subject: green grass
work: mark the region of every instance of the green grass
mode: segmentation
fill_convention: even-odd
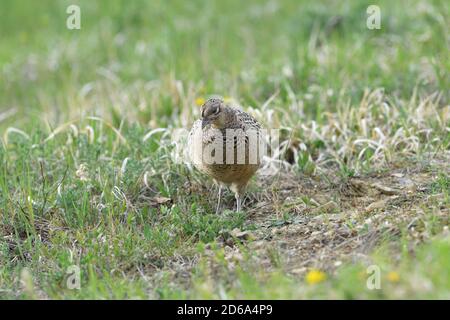
[[[110,115],[119,112],[118,122],[124,115],[145,123],[152,119],[165,126],[170,124],[170,115],[186,104],[185,99],[201,93],[216,93],[237,98],[245,105],[259,105],[279,89],[281,104],[288,103],[292,92],[299,98],[310,95],[305,101],[305,112],[320,123],[324,110],[331,111],[341,98],[358,104],[365,89],[384,88],[385,92],[394,97],[409,100],[416,87],[421,95],[441,90],[443,103],[448,102],[449,75],[448,42],[448,5],[446,1],[420,2],[405,6],[403,2],[378,1],[382,14],[382,30],[368,30],[365,24],[367,3],[354,1],[343,3],[332,1],[314,4],[289,1],[276,5],[249,2],[243,9],[240,1],[214,2],[206,6],[200,1],[170,4],[164,1],[138,1],[125,5],[120,1],[101,3],[80,2],[82,14],[82,30],[72,31],[65,28],[67,1],[30,4],[24,1],[3,1],[0,30],[3,43],[0,62],[3,66],[2,89],[6,89],[0,100],[0,107],[20,109],[14,122],[25,125],[37,118],[46,119],[53,128],[65,120],[88,114]],[[332,89],[334,94],[331,98],[318,93]],[[342,18],[338,24],[331,23],[336,15]],[[172,83],[179,79],[183,92]]]
[[[0,3],[0,138],[0,298],[155,298],[449,298],[449,261],[448,227],[449,187],[450,114],[449,1],[378,1],[382,15],[382,30],[366,29],[366,9],[370,1],[327,1],[320,3],[305,1],[188,1],[75,1],[81,6],[82,30],[66,29],[66,7],[74,1],[5,1]],[[317,257],[310,258],[304,273],[292,273],[282,252],[275,247],[260,255],[251,251],[251,242],[232,240],[232,250],[239,248],[242,260],[231,262],[222,240],[234,229],[258,231],[275,228],[314,216],[330,216],[341,213],[350,227],[369,217],[360,203],[352,209],[360,214],[356,222],[345,201],[334,194],[336,186],[358,176],[388,173],[407,168],[425,174],[419,201],[405,191],[406,203],[398,220],[388,210],[380,213],[405,236],[382,238],[366,256],[382,268],[382,290],[369,291],[365,286],[365,262],[353,262],[347,255],[339,269],[332,260],[322,265]],[[250,185],[256,200],[248,206],[252,214],[225,211],[222,215],[214,215],[215,193],[211,182],[185,164],[173,161],[170,129],[189,127],[198,114],[195,98],[218,94],[234,99],[269,128],[283,128],[282,139],[291,143],[283,158],[289,169],[277,178],[280,185],[268,187],[262,179]],[[332,209],[323,208],[321,200],[303,193],[313,189],[306,178],[329,186],[322,197],[339,203]],[[68,290],[66,269],[75,264],[81,271],[81,290]],[[305,284],[304,275],[311,268],[323,269],[328,279],[316,285]],[[393,283],[385,278],[390,270],[399,273],[400,281]],[[285,182],[296,181],[297,185],[283,194]],[[232,195],[225,195],[225,207],[232,209]],[[267,201],[270,209],[251,209]],[[144,139],[150,131],[160,128],[168,128]],[[270,266],[257,262],[259,258],[268,258]],[[353,229],[363,238],[365,230]]]
[[[337,269],[333,274],[327,276],[323,281],[316,283],[309,283],[304,279],[286,276],[282,269],[275,271],[268,276],[259,272],[258,266],[248,264],[245,269],[239,266],[230,270],[230,263],[222,259],[223,253],[217,252],[215,258],[222,262],[220,271],[216,271],[219,275],[212,279],[211,271],[206,264],[202,264],[199,271],[194,277],[193,290],[183,291],[170,289],[162,290],[162,297],[168,299],[317,299],[402,299],[406,297],[420,299],[448,299],[450,295],[450,275],[447,269],[448,265],[450,245],[448,235],[443,238],[435,238],[427,246],[421,246],[414,255],[407,254],[399,263],[392,262],[392,255],[384,248],[365,264],[346,265]],[[367,285],[368,278],[374,274],[368,266],[377,266],[380,271],[380,287],[369,289]]]

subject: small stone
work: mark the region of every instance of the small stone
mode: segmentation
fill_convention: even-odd
[[[391,176],[395,177],[400,178],[404,177],[404,174],[402,173],[392,173]]]
[[[399,191],[395,189],[385,186],[378,184],[372,184],[373,187],[382,193],[388,195],[395,195],[399,193]]]
[[[381,208],[385,207],[387,201],[385,200],[380,200],[372,203],[365,208],[365,211],[369,213],[377,209],[381,209]]]
[[[231,236],[238,239],[243,240],[250,240],[255,239],[255,237],[250,231],[246,230],[247,231],[242,231],[237,228],[234,228],[230,233]]]
[[[292,274],[302,274],[306,273],[307,269],[306,267],[302,267],[300,268],[296,268],[292,270],[291,271]]]
[[[167,197],[160,196],[156,196],[151,199],[151,201],[154,203],[160,205],[164,204],[168,204],[168,203],[172,202],[172,199]]]

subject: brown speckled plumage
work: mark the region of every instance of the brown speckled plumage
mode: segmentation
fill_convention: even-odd
[[[260,162],[259,156],[257,151],[254,147],[254,136],[259,137],[261,130],[260,124],[250,115],[240,110],[233,108],[220,99],[214,98],[206,101],[202,108],[202,119],[196,121],[193,126],[189,134],[188,143],[189,153],[192,161],[199,170],[208,175],[221,184],[228,186],[235,194],[237,202],[237,210],[240,211],[240,201],[249,180],[259,168]],[[205,159],[205,154],[201,152],[209,148],[218,150],[223,149],[223,157],[217,156],[218,162],[212,163]],[[239,162],[238,160],[238,150],[243,152]],[[232,155],[233,162],[225,161]],[[233,132],[234,136],[230,138],[229,132]],[[220,188],[219,196],[218,211],[220,204]],[[212,158],[216,154],[212,152]],[[229,138],[227,143],[227,132]],[[221,158],[222,162],[217,164]]]

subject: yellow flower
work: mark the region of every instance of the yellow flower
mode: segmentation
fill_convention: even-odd
[[[202,97],[197,97],[195,100],[195,104],[198,106],[202,106],[205,102],[205,99]]]
[[[316,284],[322,282],[326,279],[326,274],[323,272],[319,270],[314,270],[309,271],[306,276],[305,279],[308,284]]]
[[[387,278],[389,281],[394,283],[399,282],[400,278],[399,274],[397,272],[393,271],[392,271],[387,274]]]

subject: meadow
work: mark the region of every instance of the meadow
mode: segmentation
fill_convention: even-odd
[[[98,1],[0,1],[0,299],[332,299],[450,299],[450,33],[450,5],[449,1],[253,1]],[[172,130],[189,128],[199,116],[201,102],[211,95],[221,95],[253,115],[264,127],[281,129],[280,170],[270,170],[271,159],[250,184],[242,213],[233,212],[234,195],[225,192],[223,213],[215,215],[216,189],[213,182],[186,163],[173,160]],[[68,30],[66,8],[73,3],[81,8],[81,30]],[[377,4],[381,11],[381,29],[367,29],[367,6]]]

